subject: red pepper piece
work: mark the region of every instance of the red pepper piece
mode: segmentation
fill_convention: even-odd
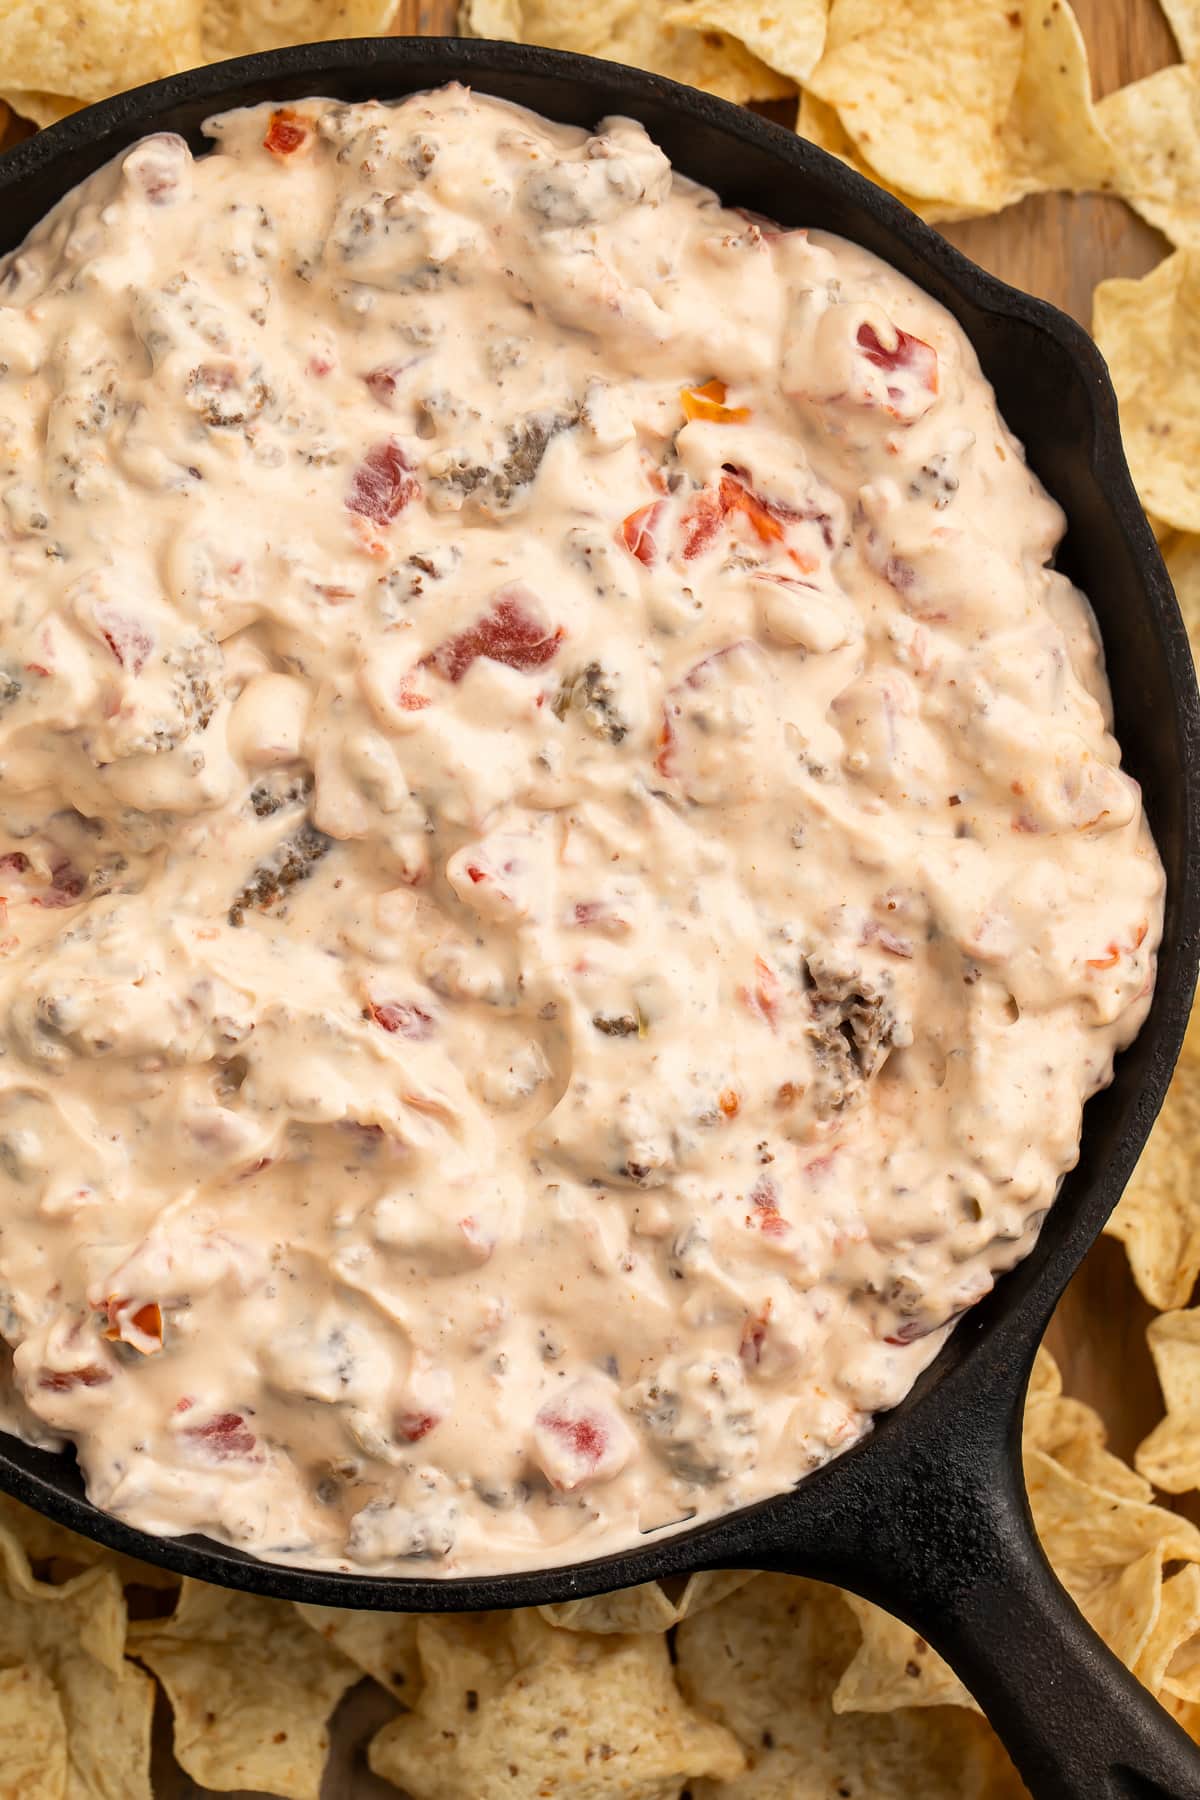
[[[385,1030],[416,1041],[426,1040],[432,1035],[435,1028],[433,1017],[415,1004],[395,1002],[372,1003],[369,1008],[372,1019]]]
[[[477,658],[485,657],[518,671],[527,672],[540,667],[553,658],[565,634],[560,626],[551,631],[526,607],[521,590],[513,589],[502,593],[495,599],[489,612],[459,633],[439,646],[424,660],[450,682],[459,682]]]
[[[657,559],[657,546],[655,531],[665,505],[662,500],[656,500],[632,512],[623,521],[618,534],[619,539],[637,560],[647,566],[652,566]]]
[[[378,524],[389,524],[422,490],[402,449],[394,440],[389,439],[374,445],[354,472],[346,505],[349,510]]]
[[[887,373],[901,370],[912,374],[919,385],[931,393],[938,392],[938,363],[936,351],[928,343],[898,328],[896,348],[887,350],[870,323],[863,322],[857,332],[857,343],[872,364]],[[902,390],[889,388],[889,398],[899,398]]]
[[[216,1460],[228,1460],[249,1457],[257,1450],[257,1439],[242,1416],[234,1411],[214,1415],[202,1424],[187,1428],[185,1435],[201,1443]]]

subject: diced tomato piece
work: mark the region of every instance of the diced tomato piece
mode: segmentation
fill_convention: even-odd
[[[865,322],[860,325],[856,341],[870,363],[887,373],[899,370],[912,374],[919,385],[932,394],[938,391],[938,364],[936,351],[927,343],[897,327],[897,344],[891,351],[885,347],[872,326]],[[899,398],[902,391],[889,389],[890,398]]]
[[[1106,954],[1102,957],[1087,959],[1087,967],[1102,970],[1111,968],[1117,965],[1121,956],[1121,949],[1113,940],[1108,946]]]
[[[618,535],[619,539],[637,560],[647,566],[652,566],[657,559],[657,545],[655,531],[666,503],[661,499],[643,506],[627,516],[622,523]]]
[[[785,1235],[790,1230],[789,1223],[780,1215],[778,1191],[775,1183],[770,1176],[762,1174],[757,1179],[748,1197],[755,1212],[748,1216],[747,1222],[761,1231],[765,1236],[778,1237]]]
[[[141,622],[111,607],[96,608],[95,618],[100,635],[119,664],[136,675],[141,672],[153,649],[153,639],[148,630]]]
[[[244,1458],[254,1455],[257,1449],[257,1439],[240,1413],[226,1412],[215,1415],[201,1424],[186,1428],[185,1435],[203,1446],[207,1452],[220,1461]]]
[[[680,398],[685,416],[689,421],[698,420],[720,423],[735,423],[747,421],[752,415],[748,407],[730,407],[725,404],[727,390],[724,382],[714,377],[700,387],[686,387],[680,390]]]
[[[736,1117],[740,1109],[740,1100],[736,1091],[732,1089],[726,1089],[721,1092],[718,1098],[718,1105],[721,1112],[726,1118]]]
[[[555,1411],[553,1407],[545,1407],[538,1413],[538,1422],[541,1427],[562,1439],[573,1457],[594,1466],[599,1462],[607,1443],[607,1435],[598,1416],[585,1414],[572,1417]]]
[[[304,145],[310,134],[308,127],[297,113],[290,109],[281,109],[273,112],[263,143],[264,147],[274,154],[284,156],[293,154]]]
[[[413,712],[425,709],[432,704],[430,698],[416,689],[413,676],[409,675],[401,678],[397,685],[395,696],[396,703],[401,710]]]
[[[682,553],[685,560],[690,560],[701,554],[712,542],[723,523],[726,509],[720,493],[706,488],[697,493],[686,509],[682,517],[683,535]]]
[[[41,1389],[57,1392],[66,1392],[78,1386],[90,1388],[105,1384],[111,1380],[111,1372],[91,1363],[75,1370],[65,1371],[44,1369],[39,1376],[38,1385]]]
[[[458,683],[478,657],[488,658],[520,672],[527,672],[542,666],[552,659],[565,635],[562,626],[549,630],[526,605],[524,590],[509,589],[496,597],[489,612],[435,649],[423,660],[449,681]]]
[[[381,525],[389,524],[409,503],[420,495],[421,488],[401,447],[391,438],[373,446],[355,470],[345,505],[350,511]]]
[[[372,1002],[369,1009],[372,1019],[385,1030],[416,1041],[426,1041],[434,1032],[435,1024],[431,1015],[413,1003],[388,1002],[378,1003]]]
[[[425,1437],[440,1421],[439,1416],[432,1413],[418,1412],[404,1412],[397,1415],[394,1422],[395,1435],[403,1442],[414,1443]]]

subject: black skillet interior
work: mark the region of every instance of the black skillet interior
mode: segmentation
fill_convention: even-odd
[[[1033,1353],[1056,1299],[1117,1200],[1166,1089],[1188,1015],[1200,937],[1198,754],[1200,718],[1188,644],[1157,548],[1137,502],[1120,449],[1115,402],[1102,361],[1084,331],[1053,309],[986,276],[887,195],[790,133],[711,97],[617,65],[519,46],[443,39],[383,39],[300,47],[191,72],[112,99],[0,157],[0,252],[12,247],[69,188],[140,135],[160,128],[181,131],[199,153],[204,118],[230,106],[320,94],[348,99],[389,98],[454,79],[581,126],[617,111],[640,118],[680,170],[718,190],[724,199],[793,224],[835,231],[872,249],[944,303],[964,326],[1032,465],[1068,516],[1060,564],[1090,595],[1102,629],[1125,764],[1139,780],[1168,876],[1167,916],[1153,1012],[1108,1089],[1088,1104],[1080,1164],[1068,1177],[1032,1255],[965,1319],[904,1404],[880,1419],[872,1437],[784,1497],[614,1558],[512,1577],[442,1581],[376,1578],[281,1568],[201,1538],[159,1541],[132,1530],[87,1505],[74,1463],[0,1436],[0,1485],[79,1531],[191,1575],[278,1596],[359,1608],[450,1609],[551,1602],[706,1566],[790,1567],[857,1587],[929,1626],[931,1610],[970,1611],[971,1596],[1013,1582],[991,1555],[989,1532],[1016,1544],[1027,1530],[1017,1448],[1021,1402]]]

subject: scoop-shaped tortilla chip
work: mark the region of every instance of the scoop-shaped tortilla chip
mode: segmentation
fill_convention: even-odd
[[[478,1795],[493,1800],[535,1800],[548,1794],[570,1795],[572,1800],[670,1800],[705,1776],[731,1781],[744,1767],[743,1753],[730,1733],[688,1707],[676,1685],[664,1635],[593,1634],[553,1629],[535,1613],[511,1614],[422,1618],[416,1629],[424,1686],[415,1711],[386,1725],[370,1745],[370,1767],[418,1800],[459,1800]]]
[[[202,1786],[224,1790],[245,1788],[300,1800],[316,1800],[329,1746],[327,1719],[342,1694],[361,1677],[357,1666],[316,1633],[290,1607],[265,1599],[187,1580],[172,1617],[130,1627],[130,1651],[158,1675],[174,1710],[174,1754],[183,1770]]]

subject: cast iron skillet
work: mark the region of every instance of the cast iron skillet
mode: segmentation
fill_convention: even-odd
[[[154,83],[79,114],[0,158],[0,252],[12,247],[67,190],[144,132],[176,129],[200,152],[202,120],[233,105],[316,96],[391,98],[454,79],[584,127],[615,111],[640,118],[680,169],[735,202],[789,223],[833,230],[871,248],[943,302],[963,324],[1033,467],[1064,508],[1070,524],[1059,562],[1090,596],[1102,628],[1125,763],[1139,780],[1168,876],[1166,920],[1154,1006],[1138,1039],[1119,1061],[1114,1084],[1088,1104],[1079,1166],[1068,1175],[1033,1253],[966,1317],[904,1403],[879,1419],[873,1435],[785,1495],[619,1556],[518,1576],[456,1580],[398,1579],[285,1569],[200,1537],[151,1538],[88,1505],[73,1459],[40,1452],[0,1433],[0,1487],[85,1535],[191,1576],[278,1597],[360,1608],[407,1610],[480,1609],[555,1602],[712,1566],[798,1572],[850,1588],[898,1614],[946,1657],[980,1701],[1038,1800],[1200,1800],[1200,1753],[1097,1638],[1051,1572],[1033,1531],[1019,1459],[1022,1402],[1034,1353],[1056,1301],[1116,1202],[1161,1103],[1187,1022],[1200,942],[1200,709],[1187,641],[1164,568],[1130,483],[1118,436],[1116,403],[1101,358],[1081,329],[1060,313],[982,273],[889,196],[790,133],[704,94],[614,64],[508,44],[440,39],[380,39],[316,45],[247,58]]]

